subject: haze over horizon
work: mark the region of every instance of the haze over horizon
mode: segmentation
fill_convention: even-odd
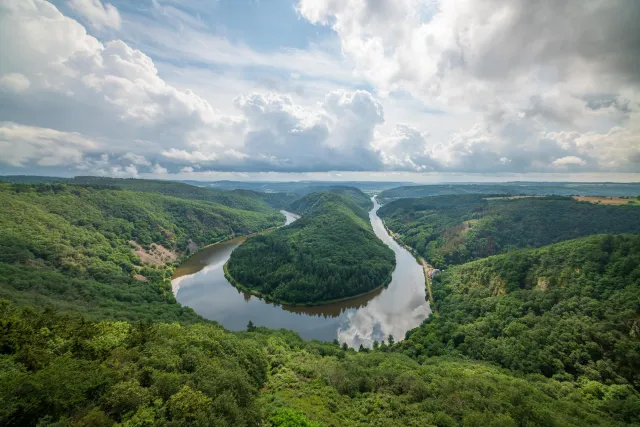
[[[133,2],[120,0],[4,0],[0,6],[0,175],[92,175],[187,180],[294,181],[298,180],[415,182],[594,181],[640,182],[640,10],[636,0],[589,1],[465,0],[279,0],[267,1],[141,0]]]

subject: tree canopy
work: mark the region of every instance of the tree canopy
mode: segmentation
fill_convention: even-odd
[[[520,248],[532,248],[589,235],[604,233],[640,233],[640,206],[609,206],[576,201],[567,197],[552,197],[509,199],[488,197],[480,195],[427,197],[418,199],[401,199],[388,204],[379,209],[379,214],[392,232],[396,233],[402,242],[412,247],[434,265],[439,268],[455,265]]]
[[[202,246],[232,237],[262,230],[282,223],[282,214],[272,209],[268,212],[245,211],[203,200],[186,200],[154,193],[107,189],[61,184],[0,184],[0,296],[36,305],[52,304],[102,317],[107,316],[130,319],[150,316],[170,320],[198,318],[192,310],[176,305],[169,282],[170,266],[174,261]]]
[[[367,212],[351,200],[334,193],[313,193],[294,203],[290,208],[303,216],[299,220],[288,226],[267,234],[251,237],[233,252],[228,263],[228,272],[233,283],[243,288],[257,292],[276,301],[299,304],[314,303],[345,298],[365,293],[388,283],[395,264],[394,252],[377,238],[371,227]]]
[[[0,425],[52,427],[117,426],[263,426],[280,427],[357,426],[640,426],[640,244],[634,207],[589,205],[565,199],[491,200],[476,196],[393,202],[387,206],[387,224],[409,242],[430,241],[422,250],[441,255],[447,270],[434,278],[431,285],[440,312],[406,335],[358,351],[338,342],[305,341],[289,330],[269,330],[249,322],[245,332],[229,332],[175,302],[168,278],[176,259],[205,244],[282,224],[282,217],[273,207],[289,198],[276,196],[249,209],[165,190],[158,184],[127,189],[99,184],[76,185],[63,181],[51,184],[0,184],[0,329]],[[289,205],[304,216],[289,226],[250,239],[233,253],[228,269],[275,297],[308,302],[361,292],[384,283],[394,268],[393,253],[373,234],[362,195],[350,189],[341,194],[315,192]],[[463,263],[489,253],[460,248],[487,248],[489,235],[496,256]],[[590,236],[548,245],[556,241],[594,233],[623,231],[637,234]],[[235,195],[250,204],[251,197],[241,192]]]
[[[432,283],[433,294],[438,304],[439,316],[430,318],[420,327],[410,332],[408,339],[400,344],[400,350],[421,361],[436,355],[453,354],[489,361],[513,370],[539,374],[565,381],[578,379],[631,386],[640,389],[640,239],[638,235],[600,235],[564,242],[538,249],[518,251],[481,260],[455,267],[435,277]]]

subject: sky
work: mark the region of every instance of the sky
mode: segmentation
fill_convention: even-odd
[[[207,180],[370,180],[427,182],[484,181],[640,181],[640,1],[634,0],[125,0],[0,0],[0,174],[77,175]]]

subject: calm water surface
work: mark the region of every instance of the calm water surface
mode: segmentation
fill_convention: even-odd
[[[387,233],[381,220],[377,215],[378,204],[374,197],[374,207],[369,214],[373,228],[377,236],[395,252],[397,265],[388,287],[362,297],[339,303],[316,307],[290,307],[269,303],[234,288],[224,277],[223,266],[233,250],[247,239],[242,237],[209,247],[189,259],[176,269],[172,283],[177,300],[182,304],[191,307],[203,317],[217,321],[229,330],[244,330],[249,320],[258,326],[290,329],[299,333],[303,338],[330,341],[336,338],[353,347],[371,347],[374,340],[383,341],[390,333],[397,340],[402,339],[407,331],[416,327],[431,313],[425,297],[424,275],[421,267],[409,252],[397,244]],[[298,218],[295,214],[284,211],[287,226]]]

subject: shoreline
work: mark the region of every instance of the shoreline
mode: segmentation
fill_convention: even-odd
[[[169,264],[164,264],[170,267],[171,272],[171,276],[169,279],[174,298],[175,299],[180,288],[180,279],[190,275],[184,275],[174,278],[173,276],[177,268],[182,264],[197,254],[211,247],[237,239],[242,238],[247,238],[265,233],[271,232],[286,225],[286,217],[285,220],[285,224],[268,228],[261,231],[255,232],[248,234],[238,235],[205,245],[190,253]]]
[[[387,233],[391,236],[394,241],[413,255],[416,260],[416,262],[422,266],[424,276],[425,280],[425,285],[427,292],[427,297],[429,301],[432,312],[435,316],[439,315],[436,303],[432,293],[431,280],[429,272],[435,268],[430,264],[412,248],[406,245],[397,238],[395,233],[387,227],[385,222],[382,221],[384,227]]]
[[[250,289],[236,281],[230,274],[228,270],[228,264],[229,260],[227,260],[223,266],[224,275],[226,279],[232,286],[241,291],[264,300],[266,302],[278,304],[289,307],[313,307],[326,306],[343,302],[365,296],[380,290],[382,288],[386,288],[391,283],[393,273],[395,270],[395,265],[391,271],[389,277],[380,285],[366,292],[359,294],[338,299],[314,302],[302,303],[293,303],[272,298],[267,294],[263,294],[255,290]]]

